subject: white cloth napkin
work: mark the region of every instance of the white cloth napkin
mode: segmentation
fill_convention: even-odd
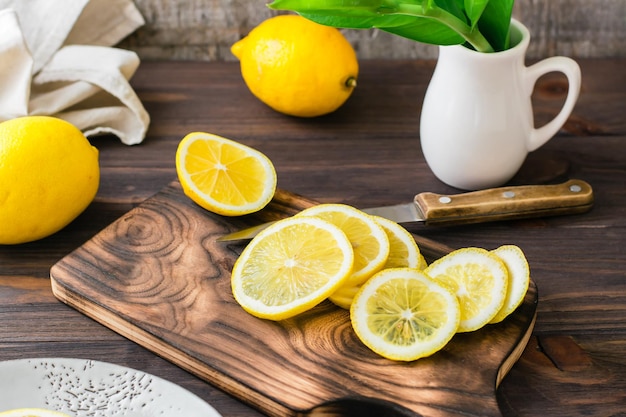
[[[129,83],[139,64],[139,59],[134,52],[112,47],[143,24],[144,20],[131,0],[0,0],[0,121],[27,115],[49,115],[67,120],[83,131],[87,136],[108,133],[118,136],[123,143],[130,145],[142,142],[150,122],[149,116]]]

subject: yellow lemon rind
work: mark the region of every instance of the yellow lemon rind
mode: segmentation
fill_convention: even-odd
[[[35,241],[49,236],[64,228],[75,219],[91,204],[97,193],[100,181],[99,152],[76,126],[62,119],[49,116],[24,116],[0,122],[0,218],[12,220],[3,224],[0,230],[0,244],[12,245]]]
[[[417,266],[416,268],[420,270],[425,270],[428,266],[428,265],[427,261],[423,255],[423,254],[420,253],[419,261]]]
[[[403,267],[414,268],[419,268],[423,259],[418,246],[412,234],[398,223],[394,221],[378,216],[372,216],[377,223],[383,228],[387,235],[390,243],[390,248],[388,257],[386,262],[382,269]]]
[[[499,323],[507,317],[521,305],[527,292],[530,282],[530,269],[526,258],[522,250],[518,246],[512,245],[503,245],[491,251],[491,252],[499,257],[504,263],[508,272],[508,280],[507,293],[504,303],[502,307],[490,322],[492,324]]]
[[[350,285],[345,283],[334,292],[329,296],[329,300],[334,304],[341,308],[349,310],[355,296],[361,288],[361,285]]]
[[[246,36],[231,46],[231,52],[240,62],[241,73],[245,83],[252,94],[262,102],[274,110],[287,115],[307,118],[320,116],[333,112],[345,103],[355,88],[359,67],[356,53],[350,43],[338,29],[318,24],[299,15],[279,15],[264,20]]]

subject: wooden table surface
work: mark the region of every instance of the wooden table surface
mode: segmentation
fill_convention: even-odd
[[[348,102],[334,114],[317,119],[296,119],[273,112],[252,96],[244,85],[236,63],[143,62],[132,83],[153,119],[144,144],[127,147],[111,136],[91,139],[100,150],[101,184],[96,199],[82,215],[61,232],[37,242],[14,246],[0,246],[0,360],[34,357],[72,357],[106,361],[148,372],[177,383],[212,404],[223,416],[256,416],[260,413],[58,301],[51,292],[49,274],[52,265],[139,203],[162,189],[176,177],[174,159],[177,143],[190,131],[204,131],[219,134],[255,147],[269,156],[276,166],[280,187],[322,202],[342,202],[361,207],[405,202],[420,190],[448,193],[456,191],[435,179],[426,165],[419,144],[419,115],[424,93],[435,64],[430,61],[362,61],[358,88]],[[506,243],[518,244],[526,253],[539,294],[537,323],[527,348],[498,389],[498,400],[503,416],[600,416],[623,415],[626,405],[626,68],[626,60],[580,60],[583,76],[582,91],[576,109],[562,131],[545,146],[531,154],[512,184],[550,183],[578,177],[592,184],[596,195],[593,211],[580,215],[444,228],[417,227],[413,231],[453,247],[478,246],[490,249]],[[541,78],[534,97],[537,123],[542,123],[556,113],[565,94],[564,80],[557,75]]]

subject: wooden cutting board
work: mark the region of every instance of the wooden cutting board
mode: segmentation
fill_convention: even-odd
[[[531,334],[536,315],[537,289],[533,281],[522,306],[502,323],[488,326],[475,332],[456,335],[444,349],[430,357],[409,363],[397,363],[378,356],[361,344],[351,329],[348,312],[327,301],[308,312],[279,323],[258,319],[244,312],[233,298],[230,288],[230,271],[244,244],[216,242],[218,237],[243,227],[288,216],[314,204],[311,200],[280,190],[271,204],[259,213],[238,218],[227,218],[210,213],[189,201],[176,181],[126,214],[51,268],[52,291],[58,299],[117,332],[271,416],[323,415],[500,416],[495,394],[498,385],[521,354]],[[452,250],[433,241],[414,236],[429,262]]]

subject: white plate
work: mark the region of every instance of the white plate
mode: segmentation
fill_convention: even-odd
[[[63,412],[75,417],[155,417],[159,416],[174,417],[220,417],[216,410],[195,395],[179,386],[158,377],[118,365],[89,360],[56,358],[50,359],[37,358],[0,362],[0,411],[18,408],[45,408]]]

